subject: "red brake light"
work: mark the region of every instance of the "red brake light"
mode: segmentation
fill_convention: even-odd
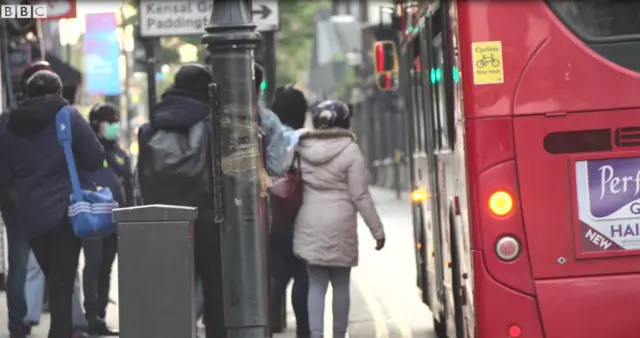
[[[378,44],[377,46],[376,44],[376,68],[378,73],[385,71],[384,66],[385,62],[384,55],[384,48],[382,44]]]
[[[511,325],[513,326],[509,327],[508,332],[511,338],[516,338],[520,337],[521,333],[521,329],[520,327],[516,325]]]
[[[391,84],[391,79],[392,81],[391,75],[390,73],[386,73],[385,76],[385,89],[391,89],[392,85]]]

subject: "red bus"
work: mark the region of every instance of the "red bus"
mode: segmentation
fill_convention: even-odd
[[[477,338],[517,337],[538,338],[639,338],[640,322],[635,311],[640,305],[640,105],[640,1],[575,0],[523,1],[485,0],[460,0],[456,1],[415,1],[395,3],[401,13],[400,88],[408,113],[408,138],[414,206],[414,225],[419,288],[424,302],[431,308],[438,337]]]

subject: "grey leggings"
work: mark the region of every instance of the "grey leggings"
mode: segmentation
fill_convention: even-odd
[[[344,338],[347,332],[348,321],[350,305],[350,274],[351,268],[341,267],[330,267],[307,265],[309,280],[308,309],[309,309],[309,323],[311,334],[311,338],[324,338],[323,327],[324,329],[324,310],[326,293],[329,282],[331,282],[333,293],[332,307],[333,311],[333,338]]]

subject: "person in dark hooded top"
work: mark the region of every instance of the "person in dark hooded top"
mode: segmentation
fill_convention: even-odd
[[[160,101],[151,111],[149,124],[142,126],[139,132],[139,142],[140,148],[138,168],[138,176],[142,175],[143,169],[150,160],[147,151],[147,144],[158,130],[181,132],[186,132],[195,124],[209,118],[210,113],[208,87],[212,80],[210,73],[200,64],[186,64],[181,67],[175,75],[174,84],[162,94]],[[190,205],[198,208],[198,218],[195,224],[195,241],[194,245],[196,274],[202,283],[202,290],[204,298],[204,321],[207,338],[223,338],[227,336],[224,320],[220,234],[220,228],[214,224],[213,211],[213,204],[209,196],[202,196],[200,205]],[[140,177],[140,192],[142,200],[145,204],[164,204],[189,205],[185,200],[186,196],[178,191],[181,187],[173,187],[165,182],[150,182],[146,185]],[[200,184],[212,184],[208,181]]]
[[[72,189],[63,149],[57,140],[56,127],[56,113],[66,105],[70,112],[70,123],[73,140],[72,146],[77,167],[81,175],[99,169],[105,157],[103,149],[89,125],[75,109],[61,96],[62,86],[60,78],[51,71],[39,70],[26,81],[26,99],[10,112],[6,126],[7,130],[0,134],[0,196],[11,188],[11,196],[15,204],[18,228],[29,243],[35,256],[45,275],[48,288],[51,318],[49,338],[66,338],[72,336],[72,296],[81,245],[81,241],[74,233],[67,216],[69,200]]]
[[[148,140],[158,129],[187,129],[197,122],[204,120],[209,116],[209,101],[208,86],[212,81],[211,75],[202,65],[196,64],[185,64],[176,73],[174,77],[174,84],[162,94],[160,102],[153,107],[150,116],[150,123],[142,126],[140,130],[139,137],[139,141]]]
[[[14,201],[12,199],[8,191],[3,194],[0,190],[0,213],[5,225],[6,229],[8,252],[8,269],[6,277],[6,290],[9,333],[11,338],[26,337],[31,331],[30,325],[26,324],[24,319],[28,312],[25,294],[27,267],[29,255],[31,250],[27,242],[19,232],[16,226],[17,218]],[[24,88],[29,77],[39,70],[46,69],[51,70],[49,63],[36,62],[25,69],[22,75],[20,92],[16,94],[16,99],[23,97]],[[0,134],[6,127],[8,120],[9,113],[2,113],[0,116]]]
[[[121,148],[118,139],[120,132],[120,110],[112,104],[96,104],[89,113],[89,123],[104,148],[106,157],[102,168],[91,174],[91,179],[96,185],[109,188],[120,207],[129,207],[133,205],[133,178],[130,158],[127,152]],[[112,266],[117,253],[117,232],[102,238],[83,239],[83,248],[85,263],[83,274],[84,308],[90,333],[102,336],[118,336],[117,332],[108,328],[105,321],[106,311],[109,301],[110,282]]]

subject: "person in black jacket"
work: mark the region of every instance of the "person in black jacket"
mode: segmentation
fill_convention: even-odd
[[[8,321],[8,329],[11,338],[23,338],[30,334],[31,326],[25,323],[24,319],[28,312],[28,307],[26,302],[25,291],[28,257],[31,250],[27,241],[25,240],[17,227],[17,216],[14,202],[9,191],[5,191],[4,193],[0,192],[0,213],[6,229],[8,252],[8,269],[6,277],[6,290]],[[6,125],[9,114],[4,113],[0,115],[0,133],[6,132]]]
[[[104,151],[88,124],[77,111],[61,97],[62,85],[60,78],[52,71],[40,70],[30,77],[26,84],[27,99],[19,103],[18,107],[10,112],[7,123],[7,131],[0,134],[0,196],[10,190],[12,199],[15,203],[17,220],[16,226],[29,243],[45,275],[49,291],[51,322],[48,338],[67,338],[72,336],[72,296],[81,245],[80,240],[74,233],[67,216],[71,186],[69,174],[62,146],[57,142],[56,125],[56,113],[66,105],[70,112],[70,124],[73,140],[73,149],[77,166],[81,174],[91,172],[100,168],[104,159]]]
[[[29,310],[25,300],[25,288],[28,258],[31,250],[27,242],[16,228],[17,218],[14,201],[12,201],[10,194],[6,193],[4,195],[0,194],[0,212],[4,221],[6,228],[8,251],[8,268],[6,286],[7,303],[9,331],[11,338],[17,338],[26,337],[30,332],[30,326],[24,323],[24,319]],[[28,66],[22,74],[20,85],[20,91],[15,97],[19,99],[24,98],[24,92],[27,80],[39,70],[51,70],[50,64],[45,61],[37,61]],[[0,114],[0,130],[6,127],[9,115],[8,113]]]
[[[310,337],[309,318],[307,304],[309,285],[306,262],[295,255],[293,251],[294,224],[272,224],[270,235],[271,293],[271,312],[277,311],[286,292],[288,284],[293,278],[292,303],[296,319],[296,328],[297,338],[303,338]],[[290,86],[277,88],[272,108],[282,123],[288,150],[293,151],[298,141],[298,136],[302,133],[306,119],[308,104],[304,94],[295,88]]]
[[[92,181],[100,186],[109,188],[120,207],[133,206],[133,177],[130,156],[118,145],[120,114],[118,108],[110,104],[98,104],[93,107],[89,114],[89,123],[104,148],[106,158],[101,169],[92,174]],[[117,251],[117,234],[114,233],[103,239],[91,240],[85,240],[83,244],[96,247],[96,255],[86,255],[92,251],[85,248],[84,292],[85,296],[84,306],[90,332],[102,336],[119,334],[107,327],[105,320],[109,297],[111,270]]]
[[[145,146],[158,130],[164,130],[178,132],[187,132],[192,125],[209,118],[209,103],[208,86],[212,81],[211,75],[203,66],[196,64],[188,64],[182,66],[175,75],[174,84],[164,92],[159,103],[152,110],[150,116],[150,123],[141,127],[138,135],[140,148],[138,168],[141,198],[145,204],[167,204],[186,205],[198,207],[198,218],[195,224],[195,241],[194,246],[196,275],[201,279],[205,307],[203,320],[207,338],[223,338],[227,337],[224,319],[221,254],[221,236],[219,227],[214,223],[213,206],[210,196],[189,196],[179,191],[185,188],[172,186],[171,182],[143,182],[143,168],[148,165],[150,160]],[[200,200],[199,205],[191,205],[187,201]],[[204,178],[201,184],[207,186],[212,183]],[[189,192],[193,194],[202,192]],[[148,185],[154,185],[153,189]]]

